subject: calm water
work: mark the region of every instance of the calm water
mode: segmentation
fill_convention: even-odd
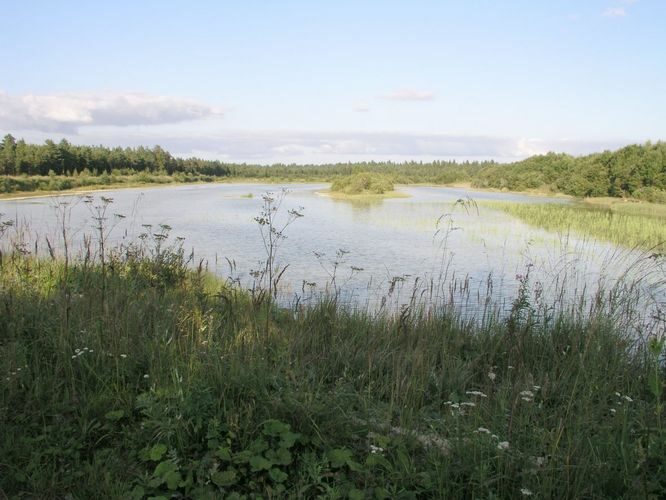
[[[543,288],[543,296],[553,301],[560,293],[565,279],[568,299],[595,292],[600,281],[609,286],[626,273],[632,278],[643,278],[647,271],[636,265],[638,255],[594,240],[569,237],[531,227],[510,216],[483,206],[483,200],[503,200],[528,203],[564,203],[560,200],[436,187],[404,187],[400,189],[411,196],[363,204],[333,200],[317,193],[328,187],[322,184],[284,185],[289,190],[278,216],[286,217],[286,210],[303,207],[302,216],[289,227],[278,251],[278,263],[290,265],[283,276],[281,292],[284,301],[308,297],[331,289],[331,276],[334,272],[343,297],[354,305],[375,307],[384,299],[396,307],[407,301],[416,286],[419,297],[432,302],[453,299],[464,309],[479,311],[491,283],[493,301],[499,309],[508,307],[516,296],[520,278],[530,271],[530,283]],[[196,263],[203,259],[210,270],[222,276],[237,278],[246,285],[251,282],[249,271],[260,268],[265,256],[258,224],[253,220],[262,210],[262,193],[278,192],[282,186],[253,184],[218,184],[144,189],[131,189],[94,194],[96,201],[102,196],[114,199],[107,212],[111,240],[132,239],[145,230],[144,224],[172,226],[171,235],[185,238],[187,254],[193,249]],[[53,207],[67,201],[66,217],[74,241],[80,241],[84,234],[92,234],[94,226],[90,206],[75,196],[0,202],[0,211],[40,238],[57,241],[58,219],[64,212]],[[659,279],[648,276],[644,283],[646,290],[662,300],[663,289],[655,288]],[[466,208],[455,201],[470,197],[477,204]],[[112,214],[123,214],[121,221]]]

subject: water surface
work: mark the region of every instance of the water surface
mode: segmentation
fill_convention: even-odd
[[[84,235],[95,235],[94,205],[100,205],[100,196],[114,199],[107,209],[105,225],[111,230],[109,238],[115,242],[132,239],[148,230],[155,232],[160,224],[171,226],[171,236],[184,238],[185,249],[217,275],[239,279],[246,287],[252,282],[250,271],[261,268],[266,256],[256,218],[262,210],[264,193],[289,190],[277,215],[278,225],[284,222],[288,209],[296,209],[304,215],[287,228],[277,254],[278,264],[289,266],[282,278],[282,301],[302,300],[333,289],[332,276],[344,300],[361,307],[376,307],[384,301],[398,307],[408,301],[416,289],[417,296],[432,303],[452,300],[472,312],[480,310],[490,289],[493,303],[499,308],[509,308],[528,272],[530,285],[541,288],[541,300],[561,298],[562,292],[573,300],[584,294],[594,295],[600,283],[610,286],[623,276],[644,279],[646,271],[636,264],[640,255],[595,240],[550,232],[529,226],[507,214],[483,206],[484,200],[502,200],[520,203],[566,203],[561,199],[438,187],[401,187],[409,198],[395,198],[366,203],[353,203],[321,196],[326,184],[263,185],[259,184],[216,184],[142,189],[128,189],[94,194],[94,203],[84,203],[80,195],[0,202],[0,211],[43,240],[47,236],[55,243],[64,216],[73,242],[81,241]],[[645,284],[658,301],[663,300],[657,278],[648,277]]]

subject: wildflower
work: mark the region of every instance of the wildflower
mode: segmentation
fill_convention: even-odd
[[[492,371],[489,371],[487,375],[490,380],[494,382],[496,378],[496,374]]]
[[[474,432],[479,433],[491,434],[490,430],[486,428],[482,427],[480,427]]]
[[[146,379],[150,378],[149,375],[150,374],[145,374],[144,373],[143,378]]]
[[[520,491],[523,496],[531,496],[533,495],[532,491],[526,488],[521,488]]]
[[[528,390],[520,391],[520,395],[522,400],[527,402],[531,402],[532,401],[534,397],[534,393],[533,392]]]
[[[370,444],[370,452],[374,454],[381,454],[384,450],[383,448]]]
[[[621,396],[622,395],[618,392],[615,392],[615,394],[619,399]]]
[[[610,410],[611,414],[616,414],[616,409],[612,408]]]
[[[497,448],[500,450],[508,450],[510,445],[508,441],[502,441],[498,443]]]
[[[466,393],[467,395],[478,396],[485,398],[487,397],[483,392],[474,390],[472,391],[466,391]]]
[[[120,357],[124,359],[127,358],[127,354],[120,354]]]
[[[542,387],[538,385],[534,385],[533,387],[534,391],[539,391],[541,388]]]
[[[633,402],[633,399],[630,397],[626,395],[625,394],[624,399],[628,402]]]
[[[475,403],[471,402],[463,402],[459,404],[461,405],[459,406],[475,407],[476,405]]]

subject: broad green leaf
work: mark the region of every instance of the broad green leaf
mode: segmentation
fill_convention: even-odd
[[[281,465],[288,465],[292,463],[292,455],[288,449],[284,448],[279,448],[275,453],[275,462]]]
[[[337,468],[343,467],[345,465],[350,461],[352,461],[352,452],[345,448],[338,448],[327,451],[326,455],[332,467]]]
[[[112,421],[117,421],[123,418],[124,416],[124,411],[122,410],[114,410],[106,413],[105,416],[106,419]]]
[[[263,439],[260,438],[253,441],[249,447],[250,452],[251,451],[255,454],[259,454],[268,449],[269,447],[268,443]]]
[[[172,472],[177,470],[177,466],[173,462],[167,461],[163,461],[158,464],[155,469],[154,474],[155,476],[165,478],[168,473]]]
[[[160,443],[155,445],[151,448],[149,455],[150,460],[155,461],[159,461],[165,454],[167,450],[167,446],[163,444]]]
[[[253,472],[270,469],[273,464],[261,455],[256,455],[250,458],[249,463]]]
[[[300,434],[291,432],[286,432],[280,435],[280,446],[286,448],[291,448],[300,437]]]
[[[355,488],[353,488],[348,492],[348,496],[350,500],[362,500],[366,497],[363,491]]]
[[[382,500],[386,499],[391,498],[391,496],[388,491],[385,488],[381,487],[376,487],[374,490],[374,498],[378,500]]]
[[[168,489],[171,490],[176,490],[182,480],[180,473],[176,471],[169,471],[165,477]]]
[[[275,468],[271,468],[269,471],[269,476],[274,482],[279,483],[286,481],[288,477],[288,475],[284,472],[279,469]]]
[[[270,419],[264,423],[264,427],[263,434],[270,436],[277,437],[290,431],[290,427],[289,425],[274,419]]]
[[[217,450],[215,454],[219,459],[226,461],[231,461],[231,453],[229,448],[228,447],[220,446]]]
[[[134,487],[130,493],[130,497],[134,500],[141,500],[145,497],[145,492],[144,488],[138,485]]]
[[[211,478],[214,484],[221,487],[231,486],[237,482],[238,477],[235,470],[231,469],[214,473]]]
[[[390,468],[390,464],[388,460],[383,456],[379,454],[374,453],[370,453],[367,457],[365,462],[367,466],[372,467],[377,466],[381,466],[388,469]]]

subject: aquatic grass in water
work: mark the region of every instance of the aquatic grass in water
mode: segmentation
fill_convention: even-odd
[[[498,202],[484,202],[483,205],[512,215],[530,224],[552,231],[566,233],[570,231],[582,235],[587,235],[628,248],[639,248],[663,252],[666,248],[666,216],[652,216],[611,210],[590,208],[582,205],[554,204],[533,204]]]

